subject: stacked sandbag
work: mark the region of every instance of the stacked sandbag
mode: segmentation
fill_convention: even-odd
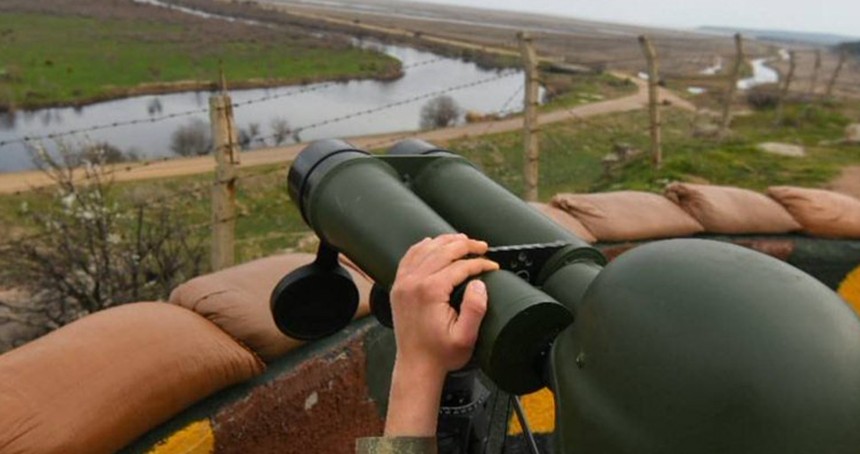
[[[581,222],[564,211],[544,203],[534,202],[529,202],[530,205],[538,210],[544,215],[571,232],[579,238],[588,243],[594,243],[598,240],[594,236]]]
[[[850,196],[831,191],[787,186],[775,186],[768,189],[768,194],[783,206],[795,219],[802,227],[804,232],[814,236],[834,238],[860,238],[860,200]]]
[[[83,318],[30,343],[0,356],[0,453],[113,453],[199,400],[230,385],[245,381],[263,372],[265,366],[258,358],[209,321],[189,310],[165,303],[137,303],[106,310]]]
[[[732,187],[684,183],[672,183],[666,187],[665,196],[677,204],[704,227],[705,232],[724,234],[781,234],[798,230],[802,227],[780,204],[765,195],[750,190]]]
[[[660,195],[644,192],[626,191],[591,194],[574,194],[564,193],[553,196],[549,205],[559,208],[577,219],[601,242],[617,242],[672,237],[688,236],[702,232],[704,228],[694,219],[671,201]]]
[[[285,336],[275,325],[270,308],[270,298],[275,285],[290,271],[314,261],[315,256],[310,254],[286,254],[256,260],[193,279],[177,287],[168,298],[171,303],[190,309],[207,318],[239,341],[250,348],[266,361],[274,360],[300,345],[300,341]],[[363,317],[369,313],[369,297],[372,281],[349,261],[341,258],[341,263],[347,268],[359,290],[360,304],[356,317]]]

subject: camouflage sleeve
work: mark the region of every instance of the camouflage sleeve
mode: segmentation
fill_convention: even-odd
[[[435,437],[369,437],[356,439],[356,454],[437,454],[437,443]]]

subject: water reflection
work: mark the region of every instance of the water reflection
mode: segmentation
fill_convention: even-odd
[[[7,112],[0,112],[0,130],[13,130],[16,125],[17,113],[13,111],[9,111]]]
[[[252,124],[256,124],[257,134],[252,136],[249,146],[274,145],[279,138],[282,144],[296,140],[307,141],[323,138],[353,136],[414,130],[419,128],[420,109],[429,98],[399,105],[366,115],[350,115],[448,88],[495,77],[498,71],[481,69],[477,65],[406,47],[384,46],[384,52],[400,60],[406,68],[401,79],[386,82],[367,80],[260,89],[231,91],[233,102],[242,105],[235,109],[236,127],[250,133]],[[109,143],[123,150],[135,149],[144,160],[174,155],[171,149],[171,136],[178,128],[192,120],[197,119],[208,123],[208,91],[134,97],[105,102],[84,107],[47,109],[20,112],[2,120],[4,125],[0,130],[0,142],[52,134],[138,120],[136,124],[92,130],[64,138],[69,143],[88,141]],[[465,111],[494,112],[502,108],[505,101],[522,86],[521,72],[511,76],[449,93]],[[13,171],[33,168],[23,143],[0,148],[0,171]],[[287,133],[273,127],[276,118],[289,124]],[[523,101],[517,97],[510,108],[521,111]],[[323,121],[348,116],[352,118],[320,125]],[[414,63],[436,61],[431,64],[409,67]],[[192,115],[179,115],[192,110],[199,111]],[[273,98],[264,102],[252,102],[266,97]],[[53,146],[49,141],[43,144],[49,149]]]
[[[147,105],[147,111],[150,116],[161,114],[163,111],[163,106],[159,98],[153,98]]]

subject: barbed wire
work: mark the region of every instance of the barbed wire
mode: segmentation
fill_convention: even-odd
[[[125,126],[149,123],[155,123],[174,118],[184,117],[209,112],[209,107],[184,111],[156,117],[142,118],[130,120],[112,122],[93,126],[68,130],[56,133],[52,133],[36,136],[27,136],[0,141],[0,148],[14,144],[25,144],[45,140],[53,140],[73,135],[82,134],[107,129],[112,129]]]
[[[513,102],[517,95],[521,94],[525,88],[525,82],[519,85],[518,87],[509,97],[503,104],[501,108],[495,113],[498,116],[503,116],[510,112],[509,111],[508,106]],[[484,129],[479,135],[483,136],[487,135],[492,128],[495,123],[496,122],[491,120]]]
[[[164,208],[175,203],[178,199],[210,193],[217,182],[213,181],[173,191],[163,195],[159,195],[128,203],[117,214],[122,215],[129,215],[140,209],[150,210]],[[38,240],[55,234],[51,232],[42,232],[15,237],[0,243],[0,254],[13,249],[17,243]],[[281,164],[261,172],[238,176],[233,179],[236,183],[249,181],[269,176],[289,169]],[[186,227],[192,230],[197,230],[217,224],[224,223],[251,215],[241,213],[232,218],[215,221],[210,220],[203,223],[196,224]]]
[[[396,107],[439,96],[456,91],[486,84],[514,75],[518,74],[521,70],[502,70],[498,75],[463,84],[453,86],[443,89],[425,93],[383,105],[354,112],[301,126],[297,128],[293,131],[294,135],[298,135],[305,131],[340,122],[346,120],[373,114]],[[276,133],[258,138],[264,141],[276,137]]]
[[[235,102],[231,105],[235,108],[239,108],[250,105],[266,102],[273,100],[286,98],[322,90],[328,88],[344,84],[344,81],[334,81],[330,82],[326,82],[303,88],[295,91],[264,96],[240,102]],[[403,71],[433,64],[452,58],[443,56],[429,59],[407,65],[402,66],[401,69]]]
[[[414,138],[426,131],[417,130],[394,136],[388,136],[378,141],[369,143],[364,146],[369,150],[372,150],[378,147],[395,143],[404,140]],[[516,90],[510,95],[499,110],[486,114],[489,116],[497,116],[506,115],[514,110],[508,108],[509,105],[524,88],[524,84],[520,84]],[[490,130],[497,120],[491,120],[487,122],[487,126],[482,132],[478,133],[478,136],[483,136],[488,134]]]
[[[199,196],[212,191],[214,185],[220,182],[209,182],[209,183],[190,186],[161,195],[150,197],[130,203],[122,212],[128,214],[140,209],[156,209],[175,203],[179,200],[194,196]],[[518,71],[506,71],[496,76],[427,93],[374,108],[365,110],[306,126],[305,129],[316,127],[345,119],[363,115],[367,115],[408,103],[454,91],[485,84],[514,74]],[[233,178],[234,183],[245,182],[266,177],[272,174],[288,170],[284,165],[276,165],[270,169],[248,175],[240,175]],[[4,252],[20,241],[31,241],[45,237],[50,233],[42,233],[16,238],[0,244],[0,252]],[[211,221],[190,226],[189,229],[194,230],[209,228],[214,224],[226,222],[243,217],[241,215],[233,218],[219,221]],[[518,92],[522,90],[522,85],[504,103],[501,110],[504,111],[513,100]],[[118,170],[115,167],[102,176],[109,177]],[[409,134],[415,136],[421,131],[413,131]],[[214,151],[218,151],[217,147]]]
[[[204,114],[212,110],[208,107],[202,107],[159,116],[117,121],[102,124],[35,136],[26,136],[15,139],[0,140],[0,148],[14,144],[24,144],[46,140],[55,140],[65,137],[103,130],[142,124],[152,124],[172,119]],[[344,81],[333,81],[309,85],[296,90],[283,93],[271,94],[247,100],[232,103],[232,108],[241,108],[247,106],[319,91],[345,83]],[[434,64],[451,58],[449,57],[437,57],[402,66],[403,71]]]

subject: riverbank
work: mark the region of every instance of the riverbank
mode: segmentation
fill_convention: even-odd
[[[60,106],[77,106],[134,95],[211,89],[219,78],[219,71],[222,67],[230,86],[235,88],[266,87],[334,80],[371,79],[391,80],[401,76],[400,62],[374,50],[355,48],[346,37],[314,32],[298,25],[254,26],[240,22],[201,18],[165,8],[132,2],[49,0],[45,1],[9,0],[0,5],[0,111]]]
[[[368,135],[349,138],[350,142],[359,147],[367,149],[379,149],[389,146],[406,137],[413,137],[440,143],[471,137],[508,132],[517,133],[522,127],[522,116],[516,116],[500,120],[468,124],[435,130]],[[111,173],[114,181],[125,182],[182,177],[211,172],[214,168],[214,160],[210,155],[190,158],[180,158],[120,164],[115,165]],[[540,122],[544,124],[562,122],[575,118],[585,118],[617,112],[624,112],[642,109],[647,103],[647,95],[642,81],[630,79],[636,90],[634,94],[598,102],[594,102],[570,108],[567,100],[559,100],[554,109],[541,113]],[[246,151],[241,154],[241,167],[247,169],[290,162],[308,143]],[[0,194],[19,194],[52,184],[51,179],[40,170],[10,173],[0,173]],[[692,106],[668,92],[663,92],[673,103],[689,110]],[[619,74],[619,80],[628,80]]]
[[[429,52],[446,57],[455,58],[474,63],[484,69],[501,69],[521,66],[520,52],[515,43],[502,43],[490,45],[480,43],[480,36],[472,36],[468,40],[439,36],[433,33],[418,32],[394,26],[386,26],[363,22],[357,19],[344,19],[336,15],[320,14],[298,8],[266,2],[252,3],[228,0],[159,0],[164,3],[178,7],[191,9],[217,15],[270,24],[300,24],[301,26],[352,37],[369,38],[382,43],[409,47]],[[557,61],[559,58],[542,56],[544,60]]]

